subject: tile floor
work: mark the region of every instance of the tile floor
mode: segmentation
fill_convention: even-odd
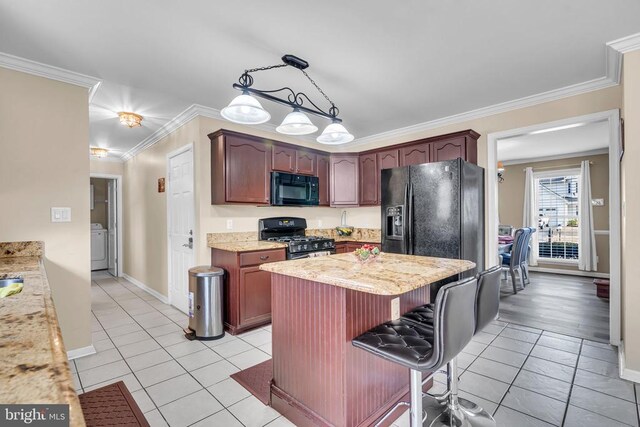
[[[74,360],[71,364],[78,392],[87,391],[120,380],[124,381],[152,426],[292,426],[290,422],[252,396],[228,375],[269,359],[271,350],[271,331],[269,326],[234,337],[227,334],[222,340],[203,342],[186,340],[180,329],[187,324],[187,316],[123,279],[95,273],[92,286],[92,335],[97,354]],[[638,426],[638,395],[640,386],[617,378],[617,351],[609,345],[497,321],[475,337],[459,357],[461,396],[478,403],[494,415],[499,426],[554,426],[581,427]],[[437,374],[434,392],[444,391],[444,375]],[[408,426],[408,411],[393,425]]]

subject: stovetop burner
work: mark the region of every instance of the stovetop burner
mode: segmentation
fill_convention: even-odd
[[[331,240],[316,236],[283,236],[281,237],[271,237],[266,240],[286,243],[293,242],[306,242],[322,240]]]
[[[259,239],[277,242],[287,243],[287,258],[291,259],[304,256],[315,252],[330,253],[335,253],[335,243],[333,239],[316,236],[306,236],[305,232],[307,224],[305,218],[283,217],[278,217],[274,218],[259,219]]]

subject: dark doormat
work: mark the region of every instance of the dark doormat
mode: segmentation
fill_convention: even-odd
[[[273,378],[273,369],[272,358],[266,361],[231,375],[231,377],[249,391],[249,392],[266,405],[270,405],[270,385]]]
[[[149,424],[132,396],[126,387],[123,381],[118,382],[79,395],[80,404],[82,409],[87,427],[100,426],[149,427]]]

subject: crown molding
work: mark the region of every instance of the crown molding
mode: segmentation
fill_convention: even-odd
[[[12,55],[6,53],[0,52],[0,66],[6,68],[38,76],[83,87],[89,89],[89,101],[90,103],[101,82],[98,78],[75,72],[23,58]]]
[[[220,110],[198,104],[193,104],[187,108],[156,131],[121,156],[123,161],[127,161],[142,151],[150,147],[189,122],[198,116],[222,120],[226,120],[220,115]],[[256,129],[275,134],[277,135],[276,129],[276,125],[268,123],[257,125],[251,125],[250,129]],[[310,141],[310,137],[302,137],[300,139]]]
[[[509,166],[521,164],[541,162],[553,160],[566,159],[599,155],[608,154],[609,150],[608,148],[600,148],[598,149],[590,150],[571,153],[549,156],[544,156],[528,158],[517,159],[507,160],[502,161],[504,166]]]

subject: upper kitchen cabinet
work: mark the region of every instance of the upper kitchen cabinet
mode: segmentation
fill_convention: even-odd
[[[358,206],[359,202],[359,159],[357,154],[336,154],[330,156],[330,202],[331,206]]]
[[[399,160],[400,166],[407,166],[428,163],[431,161],[431,145],[428,143],[420,143],[402,147],[400,150],[400,156]]]
[[[396,149],[381,151],[377,153],[377,161],[378,169],[382,170],[383,169],[394,168],[400,166],[399,159],[399,151],[400,150]]]
[[[312,153],[306,151],[296,150],[296,173],[300,174],[311,175],[316,175],[316,154]]]
[[[270,174],[272,167],[272,151],[271,144],[261,138],[228,131],[222,130],[217,132],[210,134],[212,163],[211,167],[212,177],[212,204],[237,203],[249,203],[259,205],[268,205],[270,201]]]
[[[477,164],[477,140],[480,135],[471,130],[438,137],[436,141],[432,142],[432,156],[431,161],[436,162],[461,158],[471,163]]]
[[[379,202],[379,195],[380,191],[379,180],[380,171],[377,162],[377,153],[359,154],[359,201],[361,206],[368,205],[377,205]]]
[[[316,157],[316,168],[317,174],[319,181],[319,206],[329,206],[331,202],[330,195],[330,173],[331,163],[329,155],[325,155],[318,154]]]
[[[295,149],[278,145],[273,145],[272,150],[272,167],[274,171],[280,171],[292,173],[295,172],[296,164],[296,151]]]
[[[308,175],[316,175],[316,154],[307,151],[297,150],[295,148],[274,144],[272,148],[272,166],[274,171],[280,171]]]

